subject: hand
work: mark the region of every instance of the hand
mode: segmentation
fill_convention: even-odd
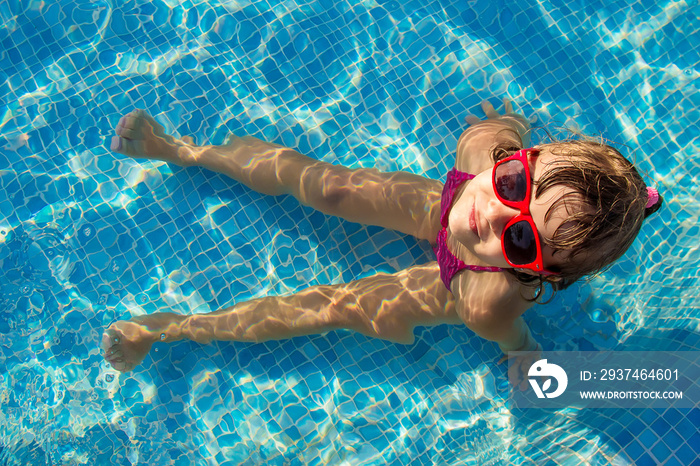
[[[502,116],[498,113],[490,102],[485,100],[481,104],[482,109],[486,115],[487,119],[498,119]],[[503,102],[505,107],[505,114],[513,113],[513,109],[512,104],[507,98],[503,98]],[[474,115],[469,115],[464,119],[471,125],[481,122],[480,118]]]
[[[542,347],[538,344],[537,350],[518,356],[514,356],[514,362],[508,366],[508,378],[510,383],[514,388],[518,388],[522,391],[524,391],[529,387],[528,378],[528,372],[530,367],[538,360],[542,358]],[[508,355],[504,355],[501,359],[498,364],[501,364],[509,359]]]
[[[191,137],[180,140],[166,133],[165,128],[150,115],[143,110],[136,109],[121,118],[115,129],[115,133],[110,142],[110,150],[134,158],[143,158],[159,160],[182,166],[194,165],[188,145],[193,141]]]
[[[505,113],[502,115],[498,113],[489,101],[483,101],[481,104],[482,109],[486,115],[486,120],[483,120],[474,115],[468,115],[465,119],[469,125],[475,125],[483,121],[498,120],[507,124],[517,131],[520,136],[524,147],[529,147],[530,143],[530,122],[522,114],[514,113],[512,103],[508,98],[503,98]]]

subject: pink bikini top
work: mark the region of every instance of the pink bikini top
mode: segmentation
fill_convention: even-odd
[[[483,266],[468,265],[454,255],[447,247],[447,230],[449,213],[451,209],[455,194],[460,186],[465,182],[475,177],[474,175],[463,172],[453,168],[447,175],[441,197],[441,212],[440,221],[443,228],[438,234],[436,241],[436,246],[433,248],[436,255],[440,271],[440,276],[447,289],[451,291],[450,283],[455,274],[465,269],[474,271],[501,272],[504,268]]]

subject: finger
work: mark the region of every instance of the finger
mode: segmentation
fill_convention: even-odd
[[[513,109],[512,102],[507,98],[503,98],[503,102],[505,107],[505,113],[513,113]]]
[[[478,123],[482,120],[476,116],[472,115],[469,115],[465,117],[465,121],[470,125],[473,125]]]
[[[121,138],[118,136],[113,136],[111,140],[110,146],[110,150],[117,152],[121,152],[123,149],[123,144]]]
[[[112,367],[116,369],[116,365],[122,365],[126,363],[122,357],[119,358],[114,358],[108,359],[108,361]]]
[[[481,105],[484,112],[488,118],[497,118],[500,116],[493,106],[489,101],[483,101]]]
[[[520,364],[514,364],[512,368],[513,370],[513,377],[514,381],[513,383],[513,387],[522,390],[527,387],[526,380],[527,375]]]
[[[508,378],[511,383],[514,387],[517,386],[520,380],[519,375],[519,371],[518,371],[516,366],[511,366],[508,370]]]
[[[109,360],[113,360],[122,359],[123,357],[123,353],[121,349],[111,349],[105,352],[105,358]]]
[[[120,339],[118,335],[111,329],[107,329],[103,334],[101,344],[102,350],[106,350],[119,343]]]
[[[111,337],[110,336],[108,332],[109,331],[105,331],[102,336],[101,340],[100,347],[103,351],[107,351],[112,345]]]
[[[120,361],[110,361],[110,365],[111,365],[113,369],[118,370],[116,371],[124,372],[126,367],[126,363],[122,360],[118,360]]]
[[[138,139],[139,137],[137,130],[126,127],[122,127],[118,126],[116,129],[116,133],[120,136],[127,139]]]
[[[129,155],[138,154],[143,153],[143,147],[144,143],[143,140],[134,140],[125,138],[121,138],[121,148],[118,152]]]
[[[184,136],[180,139],[184,142],[188,144],[194,145],[194,140],[192,137],[188,136]]]
[[[117,128],[124,128],[133,129],[137,127],[137,123],[138,117],[134,113],[130,113],[120,118]]]

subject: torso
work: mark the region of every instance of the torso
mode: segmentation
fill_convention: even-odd
[[[467,270],[462,270],[451,279],[451,290],[456,300],[468,303],[469,307],[477,306],[477,300],[482,309],[495,312],[505,319],[513,319],[519,316],[533,304],[524,297],[534,297],[534,289],[525,287],[518,282],[512,274],[505,272],[474,272]],[[458,170],[468,173],[476,174],[492,168],[494,164],[490,156],[490,146],[480,145],[478,150],[474,150],[474,144],[464,144],[464,133],[458,144],[455,166]],[[447,245],[452,254],[467,264],[482,265],[473,255],[468,249],[450,234],[450,228],[448,223],[447,230]],[[463,192],[471,181],[467,181],[458,188],[453,200],[452,206],[458,204]]]

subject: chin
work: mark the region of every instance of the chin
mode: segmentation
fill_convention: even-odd
[[[512,268],[503,258],[501,254],[495,255],[490,253],[480,252],[477,247],[475,250],[470,250],[478,260],[486,266],[506,268]]]

